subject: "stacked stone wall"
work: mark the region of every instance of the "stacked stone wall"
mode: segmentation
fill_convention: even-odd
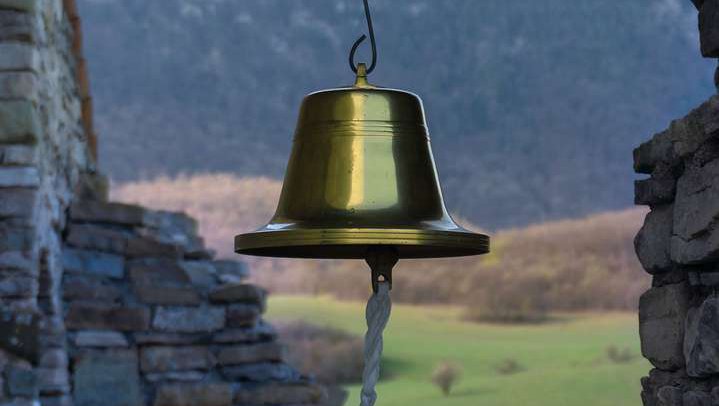
[[[635,240],[637,254],[645,270],[653,276],[652,288],[639,299],[639,324],[642,352],[655,368],[642,381],[642,400],[646,406],[710,406],[719,404],[719,96],[715,96],[681,119],[672,122],[668,129],[656,135],[634,151],[635,170],[650,177],[636,182],[635,199],[637,204],[650,206],[651,210]],[[698,10],[702,54],[707,57],[719,58],[719,0],[693,0]],[[719,88],[719,69],[716,76]]]
[[[261,320],[267,296],[262,289],[242,282],[246,270],[236,262],[216,261],[197,235],[195,221],[181,214],[146,210],[141,207],[107,202],[107,181],[96,170],[96,140],[92,123],[92,102],[82,48],[81,27],[74,0],[0,0],[0,406],[158,406],[315,405],[324,398],[324,390],[283,362],[284,353],[271,326]]]
[[[71,389],[67,371],[62,362],[66,350],[59,288],[62,271],[62,231],[65,226],[65,213],[83,179],[92,179],[94,172],[94,162],[89,140],[89,101],[84,101],[78,79],[80,72],[77,56],[80,49],[72,19],[62,1],[44,0],[0,0],[0,325],[0,376],[4,383],[0,392],[0,401],[18,405],[31,404],[39,400],[48,405],[65,402]]]
[[[63,254],[64,275],[62,287],[75,406],[114,406],[137,405],[163,406],[302,405],[316,404],[324,400],[324,391],[284,362],[284,348],[277,342],[275,330],[260,318],[266,307],[266,292],[257,286],[242,283],[248,271],[240,262],[216,261],[197,235],[195,221],[182,214],[146,210],[138,206],[82,200],[71,207]]]

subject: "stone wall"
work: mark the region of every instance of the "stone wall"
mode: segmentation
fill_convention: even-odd
[[[92,132],[88,99],[83,97],[79,79],[82,70],[78,62],[80,49],[72,19],[63,2],[50,0],[0,0],[0,325],[0,377],[5,381],[0,392],[0,400],[19,405],[30,404],[38,398],[46,405],[67,398],[70,388],[66,369],[55,366],[51,359],[64,351],[64,333],[59,289],[62,272],[62,231],[65,226],[65,212],[82,180],[94,177],[94,160],[89,136]]]
[[[215,261],[196,233],[196,222],[182,214],[152,211],[140,207],[107,202],[107,182],[96,170],[96,140],[92,123],[92,102],[82,49],[80,20],[73,0],[0,0],[0,406],[114,406],[158,406],[309,405],[323,401],[324,390],[283,362],[283,349],[276,342],[274,329],[260,318],[267,298],[263,289],[242,282],[246,271],[239,262]]]
[[[284,362],[284,349],[276,341],[276,332],[260,318],[266,306],[266,292],[257,286],[241,283],[248,272],[240,262],[214,260],[197,235],[195,221],[183,214],[145,210],[137,206],[86,200],[72,205],[63,254],[64,276],[62,289],[65,306],[69,355],[76,406],[107,406],[146,405],[158,406],[305,405],[316,404],[323,400],[325,392]]]
[[[674,121],[667,130],[656,135],[634,151],[635,171],[651,176],[635,183],[635,199],[637,204],[650,206],[651,210],[635,240],[637,254],[645,270],[653,276],[653,286],[639,300],[639,323],[642,353],[654,366],[648,377],[642,378],[642,399],[645,406],[710,406],[719,403],[719,96],[715,96],[681,119]],[[719,58],[719,0],[692,0],[699,11],[699,23],[702,53],[706,57]],[[719,89],[719,69],[716,76]]]

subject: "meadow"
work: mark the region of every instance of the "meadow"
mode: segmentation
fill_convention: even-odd
[[[651,367],[640,355],[636,315],[631,313],[588,313],[559,315],[544,324],[522,325],[480,324],[463,320],[463,311],[460,307],[395,305],[390,323],[385,335],[384,377],[378,387],[379,397],[378,405],[447,406],[579,406],[617,406],[639,405],[640,379]],[[339,301],[326,296],[315,297],[274,295],[270,300],[267,318],[274,323],[300,319],[311,323],[338,328],[359,335],[364,334],[364,303]],[[456,362],[463,370],[463,376],[450,397],[446,397],[429,381],[435,366],[442,361]],[[610,359],[607,352],[611,346],[628,352],[633,356],[620,361]],[[520,366],[518,373],[498,373],[498,367],[510,360]],[[359,385],[348,386],[351,393],[347,405],[358,405]]]

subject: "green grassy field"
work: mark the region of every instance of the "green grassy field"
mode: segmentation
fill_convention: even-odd
[[[420,307],[395,305],[390,323],[385,335],[385,355],[383,369],[389,376],[378,387],[379,396],[378,405],[427,406],[545,406],[607,406],[640,405],[640,377],[649,371],[649,364],[640,357],[636,317],[632,314],[598,314],[563,316],[552,322],[541,325],[519,326],[490,325],[469,323],[461,320],[461,313],[458,309],[442,307]],[[302,319],[315,324],[331,326],[359,334],[364,334],[364,305],[360,303],[340,302],[329,298],[276,297],[270,300],[268,316],[269,321]],[[429,382],[433,369],[442,360],[450,360],[460,364],[464,371],[462,379],[448,399]],[[621,349],[629,347],[636,358],[626,363],[615,363],[607,360],[607,348],[612,345]],[[522,372],[509,375],[498,374],[494,367],[504,359],[514,359],[525,368]],[[358,405],[358,386],[352,386],[348,405]]]

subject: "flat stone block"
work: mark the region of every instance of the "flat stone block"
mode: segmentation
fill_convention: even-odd
[[[689,286],[685,283],[667,285],[650,289],[641,296],[639,306],[639,329],[642,353],[654,366],[661,370],[674,371],[684,367],[685,362],[683,348],[685,319],[689,305]]]
[[[673,205],[668,205],[664,206],[656,206],[651,212],[647,214],[643,227],[641,228],[634,241],[635,248],[638,257],[643,267],[651,274],[655,274],[670,271],[673,265],[670,254],[673,225],[674,209]]]
[[[5,145],[0,147],[0,165],[33,165],[36,161],[36,157],[37,151],[36,147],[27,145]]]
[[[51,396],[40,396],[40,406],[73,406],[73,398],[69,395],[62,395],[58,396],[55,395]]]
[[[0,6],[0,42],[32,42],[34,39],[34,31],[35,33],[33,16],[29,13],[13,10],[4,9]]]
[[[30,252],[33,248],[35,237],[35,231],[33,227],[16,225],[9,221],[0,221],[0,252]]]
[[[36,10],[37,6],[38,0],[0,0],[0,8],[25,11],[28,12],[32,12]]]
[[[635,181],[635,198],[634,203],[637,205],[654,205],[671,203],[673,201],[675,193],[675,182],[663,182],[660,180],[651,178],[642,180]]]
[[[139,332],[134,334],[135,342],[139,345],[184,345],[207,344],[211,342],[211,337],[207,334],[202,333],[196,334],[166,333],[148,332]]]
[[[657,398],[658,402],[657,406],[683,406],[683,396],[681,388],[676,387],[672,386],[664,386],[666,387],[659,388],[657,392]]]
[[[19,143],[31,143],[36,141],[40,134],[41,129],[38,115],[36,109],[31,101],[23,100],[10,100],[6,101],[0,101],[0,144]],[[0,66],[2,63],[2,46],[0,44]]]
[[[252,327],[259,321],[262,311],[261,307],[259,305],[247,304],[234,304],[227,307],[227,326],[231,328],[237,328]]]
[[[53,395],[59,395],[68,394],[70,391],[68,370],[64,368],[37,368],[36,371],[38,379],[38,385],[40,394],[44,396]]]
[[[709,58],[719,58],[719,24],[716,22],[719,21],[719,2],[715,0],[705,0],[701,7],[699,14],[699,26],[701,50],[703,56]]]
[[[180,247],[181,251],[192,257],[206,257],[202,239],[197,234],[197,221],[183,213],[163,211],[151,211],[146,211],[145,222],[146,228],[140,231],[142,235],[149,238],[166,244]]]
[[[66,350],[55,348],[51,349],[45,349],[42,353],[39,360],[39,366],[43,368],[68,368],[68,358]]]
[[[158,406],[231,406],[233,397],[231,385],[222,383],[205,383],[201,384],[168,384],[160,386],[157,392],[153,405]]]
[[[689,391],[685,393],[684,392],[683,397],[682,406],[713,406],[711,395],[707,393],[698,391]]]
[[[684,354],[686,361],[686,371],[689,376],[700,378],[709,377],[719,372],[719,299],[713,296],[708,298],[697,308],[693,308],[688,312],[686,326],[686,332],[684,342]]]
[[[95,303],[89,303],[75,302],[70,304],[65,321],[68,329],[77,330],[105,330],[128,331],[142,331],[149,329],[150,319],[150,313],[149,309],[142,307],[122,307],[114,305]]]
[[[149,373],[144,374],[145,379],[151,382],[160,382],[164,381],[173,382],[196,382],[205,380],[207,376],[207,373],[202,371],[178,371],[176,372]]]
[[[18,217],[27,218],[31,217],[34,211],[37,197],[37,191],[33,189],[19,188],[0,188],[0,218],[9,217],[13,218]]]
[[[122,256],[94,251],[65,248],[63,251],[63,265],[65,272],[72,274],[83,274],[120,279],[124,277],[124,259]]]
[[[217,333],[213,337],[213,341],[217,343],[253,343],[272,340],[276,338],[277,334],[274,328],[270,325],[264,322],[260,322],[252,328],[241,328],[227,329]]]
[[[280,363],[258,363],[256,364],[249,364],[236,366],[224,367],[221,370],[222,375],[228,380],[237,381],[246,381],[259,383],[278,382],[285,382],[298,381],[301,377],[300,373],[288,365]]]
[[[30,298],[36,296],[38,290],[37,279],[31,276],[25,275],[16,275],[4,273],[0,275],[0,297],[5,298]]]
[[[655,135],[650,141],[644,143],[634,150],[634,168],[636,172],[650,174],[663,165],[670,170],[675,166],[679,165],[682,160],[687,159],[706,143],[719,128],[719,97],[714,96],[683,118],[673,121],[667,130]]]
[[[179,332],[190,333],[211,332],[222,329],[225,324],[225,308],[213,306],[206,307],[158,307],[155,312],[152,325],[153,329],[169,332]]]
[[[240,261],[230,260],[216,260],[212,262],[215,267],[217,275],[220,281],[220,282],[228,284],[236,284],[241,282],[249,276],[249,269],[246,263]]]
[[[39,314],[28,312],[19,312],[7,309],[0,312],[0,348],[27,360],[34,362],[38,361],[40,350],[40,339],[41,334]]]
[[[125,348],[129,346],[128,340],[123,333],[115,331],[79,331],[75,334],[74,341],[75,345],[79,347],[116,347]]]
[[[29,71],[38,71],[40,61],[38,50],[31,44],[15,42],[6,42],[4,43],[0,43],[0,71],[20,71],[24,70]]]
[[[129,258],[154,258],[161,257],[179,260],[183,255],[179,246],[174,244],[163,242],[147,236],[136,236],[128,240],[126,253]]]
[[[201,304],[201,299],[184,270],[176,261],[159,259],[133,262],[130,266],[130,278],[136,297],[144,303],[163,305],[197,305]]]
[[[39,347],[43,349],[52,348],[64,348],[67,343],[65,325],[63,317],[59,315],[53,315],[44,318],[43,322],[40,326],[39,333]]]
[[[38,395],[38,385],[37,376],[31,367],[24,367],[10,366],[5,373],[5,378],[8,394],[11,396],[33,397]]]
[[[107,177],[99,173],[95,172],[96,173],[84,173],[80,175],[75,190],[76,200],[92,200],[104,202],[107,202],[109,198],[109,181]]]
[[[128,233],[123,231],[101,226],[90,224],[75,224],[68,226],[68,234],[66,238],[66,244],[72,247],[88,250],[94,250],[119,254],[124,254],[127,246]]]
[[[719,234],[715,231],[687,241],[678,236],[673,236],[671,242],[671,252],[672,260],[677,263],[683,265],[699,265],[706,264],[719,259]]]
[[[674,164],[678,163],[675,159],[688,159],[700,149],[713,135],[719,127],[719,97],[713,96],[709,100],[690,112],[686,117],[672,122],[669,129],[669,141],[671,142],[675,160]]]
[[[677,185],[677,195],[674,206],[673,234],[671,252],[671,257],[674,262],[685,265],[696,265],[706,263],[719,257],[719,233],[715,229],[714,224],[719,215],[719,159],[715,159],[702,167],[688,169],[680,178]]]
[[[318,404],[322,402],[325,397],[324,391],[321,386],[310,384],[280,384],[273,383],[265,385],[257,386],[250,389],[241,389],[236,392],[234,400],[235,404],[246,405],[261,405]]]
[[[190,287],[160,287],[144,284],[140,284],[133,287],[135,295],[139,301],[146,304],[165,305],[199,305],[201,301],[200,297],[194,289]]]
[[[675,206],[676,208],[674,222],[675,233],[685,240],[689,240],[705,232],[719,214],[719,159],[715,159],[702,167],[687,169],[679,179],[677,185],[677,196]]]
[[[147,210],[144,224],[158,231],[162,230],[163,234],[167,233],[169,231],[168,237],[173,234],[184,235],[182,236],[195,235],[197,232],[198,226],[196,220],[184,213],[156,210]],[[177,237],[181,239],[185,237]]]
[[[131,205],[119,203],[113,203],[94,201],[83,201],[71,204],[70,216],[73,221],[82,222],[104,223],[134,226],[142,226],[145,211],[142,207],[135,205]]]
[[[116,302],[121,298],[123,293],[119,286],[102,281],[99,277],[80,275],[66,275],[63,281],[62,294],[64,300],[69,301],[79,300],[90,301]]]
[[[264,310],[266,303],[266,298],[267,294],[264,289],[254,285],[246,284],[228,284],[217,287],[214,291],[210,293],[210,300],[215,302],[230,303],[242,303],[258,305],[262,309]]]
[[[6,401],[8,402],[0,403],[0,406],[37,406],[37,404],[34,400],[27,398],[21,397],[17,397],[10,400]]]
[[[6,271],[10,270],[19,271],[23,271],[31,273],[34,268],[34,264],[31,252],[19,250],[12,251],[0,252],[0,268]]]
[[[144,406],[143,396],[140,385],[138,361],[136,352],[129,350],[114,350],[110,351],[90,351],[82,352],[75,360],[73,379],[75,406]]]
[[[143,373],[150,373],[176,371],[203,370],[207,370],[211,368],[215,365],[215,359],[206,346],[184,346],[182,347],[146,347],[142,349],[140,354],[141,364],[141,369]]]
[[[648,205],[653,206],[673,203],[675,197],[677,180],[675,174],[675,169],[667,164],[663,163],[659,163],[655,165],[650,178],[642,180],[635,181],[635,204],[640,205]]]
[[[32,72],[0,72],[0,98],[5,99],[21,99],[33,101],[37,101],[38,89],[37,76]]]
[[[283,346],[276,342],[270,342],[252,345],[237,345],[222,348],[218,355],[218,362],[224,366],[246,364],[268,362],[280,362],[284,360],[285,356],[285,350]]]
[[[673,161],[673,153],[672,146],[668,131],[657,134],[649,141],[643,143],[633,151],[634,163],[634,170],[638,173],[651,174],[659,163]]]
[[[217,286],[218,282],[215,266],[209,261],[196,261],[181,261],[179,265],[190,279],[191,283],[200,291],[206,294]]]
[[[35,167],[27,166],[7,166],[5,167],[0,167],[0,187],[38,187],[40,180],[37,169]]]

